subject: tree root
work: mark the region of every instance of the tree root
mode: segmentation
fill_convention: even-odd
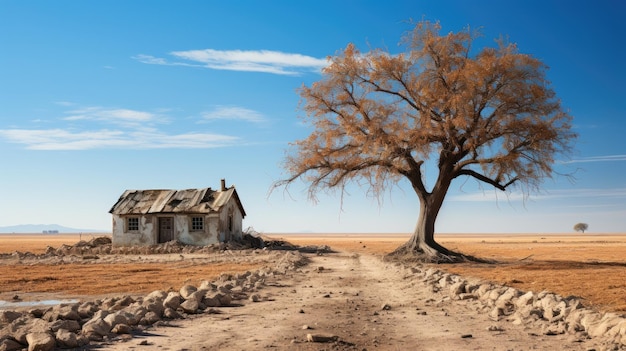
[[[402,246],[394,251],[384,256],[382,260],[389,262],[416,263],[426,263],[445,264],[464,263],[468,262],[479,263],[495,263],[495,261],[485,259],[448,250],[445,252],[433,251],[435,252],[427,252],[419,248],[413,249],[403,246]]]

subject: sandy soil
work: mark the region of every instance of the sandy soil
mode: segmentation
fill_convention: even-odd
[[[357,255],[344,252],[311,257],[311,263],[304,269],[279,279],[260,292],[270,301],[256,303],[246,302],[244,306],[219,309],[221,314],[208,315],[173,322],[168,326],[155,327],[129,341],[117,342],[102,346],[102,350],[256,350],[264,349],[285,350],[586,350],[595,348],[593,340],[577,341],[567,335],[545,336],[538,330],[505,322],[494,322],[483,313],[477,313],[473,302],[455,301],[436,301],[431,299],[419,281],[405,276],[397,266],[389,265],[370,255]],[[307,334],[330,338],[330,342],[307,342]]]

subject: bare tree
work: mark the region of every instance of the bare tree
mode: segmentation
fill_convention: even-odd
[[[575,224],[573,229],[578,232],[580,232],[584,233],[588,228],[589,227],[587,223],[578,223],[576,224]]]
[[[516,45],[498,39],[496,47],[487,47],[475,53],[471,45],[479,34],[469,30],[441,35],[439,23],[418,22],[402,41],[406,51],[396,55],[377,48],[363,54],[352,44],[331,58],[321,80],[300,89],[305,122],[314,127],[311,135],[290,145],[284,166],[289,175],[286,179],[276,182],[273,187],[287,186],[299,178],[309,183],[309,197],[315,201],[318,191],[333,189],[344,191],[347,182],[367,183],[369,193],[379,196],[403,178],[409,181],[419,200],[420,205],[417,224],[409,241],[393,253],[417,255],[428,261],[457,261],[465,257],[438,244],[434,238],[436,219],[452,181],[462,177],[469,177],[504,191],[515,185],[525,191],[536,190],[541,179],[552,176],[555,157],[560,154],[568,154],[577,135],[571,131],[571,116],[565,112],[545,76],[546,66],[536,58],[518,52]],[[437,172],[436,178],[429,189],[424,177],[428,166]]]

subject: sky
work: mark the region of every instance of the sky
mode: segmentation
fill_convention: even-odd
[[[400,37],[411,28],[410,19],[440,21],[443,33],[471,28],[482,30],[477,47],[494,46],[494,39],[504,36],[518,45],[519,51],[537,57],[550,67],[546,74],[566,110],[574,117],[574,131],[579,134],[574,154],[557,162],[555,169],[574,178],[558,175],[544,181],[540,191],[526,196],[516,190],[505,193],[467,179],[457,179],[451,188],[436,223],[437,233],[570,233],[577,222],[589,223],[589,233],[626,232],[626,83],[626,47],[626,3],[619,0],[576,1],[373,1],[334,0],[300,1],[170,1],[148,0],[70,1],[0,0],[0,227],[24,224],[57,224],[80,229],[111,230],[110,209],[125,189],[158,189],[219,188],[221,179],[236,187],[247,214],[243,225],[264,233],[335,232],[410,233],[414,229],[419,209],[418,199],[407,181],[401,181],[379,200],[368,197],[365,189],[353,184],[342,198],[338,193],[321,194],[315,203],[307,199],[306,183],[297,182],[288,189],[269,190],[274,182],[287,177],[282,165],[289,143],[306,137],[312,130],[302,122],[297,88],[319,80],[327,59],[353,42],[361,51],[382,47],[393,54],[401,52]]]

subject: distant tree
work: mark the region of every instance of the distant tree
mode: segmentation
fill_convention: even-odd
[[[318,191],[336,189],[344,193],[346,184],[351,181],[368,186],[368,193],[378,197],[403,178],[409,181],[419,200],[420,205],[417,224],[409,241],[397,249],[394,254],[412,254],[428,261],[451,262],[466,259],[464,255],[448,250],[434,240],[436,219],[452,181],[462,177],[469,177],[504,191],[515,185],[523,191],[536,190],[541,179],[553,176],[553,165],[558,154],[568,154],[577,135],[571,131],[571,116],[563,110],[545,75],[546,66],[536,58],[518,52],[516,45],[499,40],[496,47],[487,47],[477,52],[472,45],[478,34],[469,30],[441,35],[439,23],[418,22],[404,38],[406,52],[394,55],[378,48],[364,53],[351,44],[330,59],[321,80],[299,90],[306,115],[303,119],[314,128],[310,136],[292,143],[284,164],[288,177],[275,183],[272,188],[287,186],[298,179],[309,182],[309,197],[315,202]],[[427,173],[436,177],[429,188],[425,179]]]
[[[574,229],[575,231],[584,233],[588,228],[588,224],[586,223],[578,223],[574,225]]]

